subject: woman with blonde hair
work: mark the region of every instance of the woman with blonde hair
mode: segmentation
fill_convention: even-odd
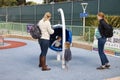
[[[39,45],[40,43],[41,53],[39,57],[39,67],[42,67],[42,71],[46,71],[51,69],[47,67],[49,66],[46,65],[46,57],[49,45],[50,34],[53,34],[54,32],[54,31],[51,27],[50,18],[51,20],[51,13],[50,12],[46,12],[44,16],[38,23],[39,29],[40,27],[41,32],[42,36],[41,34],[41,39],[38,39]]]
[[[99,69],[100,70],[109,68],[110,67],[109,62],[106,55],[105,56],[104,50],[104,46],[106,42],[106,36],[105,38],[106,29],[108,29],[108,23],[106,19],[105,20],[105,16],[103,12],[99,12],[97,15],[98,20],[99,22],[98,29],[101,36],[102,37],[98,38],[98,51],[101,61],[101,62],[102,65],[96,69]]]

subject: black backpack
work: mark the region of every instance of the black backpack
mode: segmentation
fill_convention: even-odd
[[[30,31],[30,35],[31,35],[33,39],[40,39],[41,37],[41,29],[40,31],[39,26],[35,25],[33,25],[32,27],[31,25]]]
[[[113,35],[113,27],[110,25],[108,25],[106,30],[105,31],[105,37],[107,38],[111,38]]]

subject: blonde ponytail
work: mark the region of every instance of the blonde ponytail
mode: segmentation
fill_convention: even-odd
[[[51,18],[51,13],[50,12],[46,12],[43,18],[43,21],[46,21]]]

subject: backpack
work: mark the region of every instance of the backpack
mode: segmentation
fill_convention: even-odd
[[[95,31],[95,36],[97,39],[102,37],[101,36],[101,35],[98,28],[96,28]]]
[[[105,37],[107,38],[111,38],[113,35],[113,27],[110,25],[108,25],[106,30],[105,31]]]
[[[32,25],[29,32],[30,32],[30,36],[31,35],[33,39],[40,39],[41,37],[41,29],[40,31],[39,26],[35,25]]]

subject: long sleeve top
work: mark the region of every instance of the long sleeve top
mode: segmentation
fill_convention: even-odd
[[[54,32],[55,31],[51,28],[51,24],[49,20],[45,21],[44,22],[42,18],[38,23],[39,29],[40,27],[41,32],[42,36],[41,34],[41,39],[45,39],[49,40],[50,38],[50,34],[53,34]]]
[[[102,37],[105,37],[106,31],[107,30],[109,26],[108,25],[105,21],[106,20],[102,19],[99,21],[99,27],[98,28]]]

